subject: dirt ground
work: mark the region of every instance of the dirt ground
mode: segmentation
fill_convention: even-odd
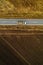
[[[5,26],[1,26],[0,29],[0,64],[3,65],[10,65],[8,64],[13,65],[19,65],[17,64],[22,65],[43,65],[43,26],[7,26],[9,27]],[[28,28],[25,28],[26,27]]]

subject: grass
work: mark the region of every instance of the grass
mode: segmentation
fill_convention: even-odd
[[[0,1],[0,5],[1,3],[0,8],[0,18],[23,18],[36,19],[43,19],[43,0],[39,1],[41,0],[34,0],[34,3],[33,0],[6,0],[8,1],[4,0],[3,1],[1,0]]]

